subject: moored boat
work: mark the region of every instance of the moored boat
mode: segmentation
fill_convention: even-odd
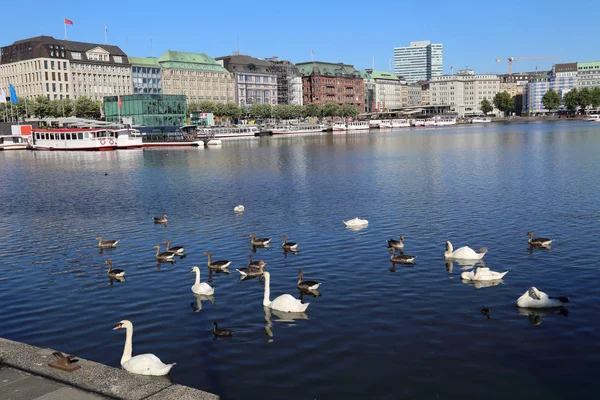
[[[282,125],[274,127],[271,131],[273,135],[286,134],[313,133],[320,133],[326,130],[325,125],[319,124],[302,124],[300,125]]]
[[[346,123],[342,122],[337,122],[332,124],[332,128],[333,132],[345,132],[347,129]]]
[[[353,122],[349,122],[345,125],[348,131],[361,130],[369,130],[369,125],[368,121],[351,121]]]
[[[248,125],[238,125],[240,126],[224,127],[198,127],[197,132],[199,137],[209,137],[217,139],[233,139],[242,138],[249,139],[258,138],[260,131],[256,126]]]
[[[119,129],[114,129],[108,130],[113,133],[117,144],[117,149],[138,149],[143,147],[143,143],[142,136],[139,130],[135,129],[127,128],[123,128]]]
[[[591,114],[587,116],[586,121],[591,122],[600,122],[600,115],[598,114]]]
[[[474,124],[475,123],[489,123],[491,122],[491,118],[490,117],[482,116],[475,116],[471,118],[470,123]]]
[[[139,128],[142,134],[143,147],[165,147],[188,146],[204,146],[204,141],[197,139],[196,129],[196,125],[188,125],[180,127],[141,127]]]
[[[29,136],[21,135],[0,135],[0,151],[13,150],[26,150],[29,146]]]
[[[35,150],[62,150],[66,151],[89,150],[105,151],[118,148],[116,137],[114,132],[106,128],[77,128],[43,129],[33,129],[31,147]]]
[[[394,128],[399,128],[410,127],[411,125],[409,120],[407,119],[394,119],[392,120],[391,121],[391,127]]]

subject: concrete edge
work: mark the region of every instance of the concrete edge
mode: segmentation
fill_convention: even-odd
[[[52,354],[55,350],[41,348],[22,343],[0,338],[0,365],[4,365],[60,382],[82,390],[108,397],[127,400],[159,399],[198,399],[215,400],[220,399],[217,395],[180,385],[172,383],[169,376],[161,377],[145,376],[132,374],[124,370],[80,358],[77,364],[81,366],[79,370],[72,372],[64,372],[47,366],[56,359]]]

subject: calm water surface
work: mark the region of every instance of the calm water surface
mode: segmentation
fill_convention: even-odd
[[[153,352],[166,362],[178,362],[171,372],[172,381],[216,393],[226,398],[312,399],[487,398],[594,398],[600,394],[596,381],[600,370],[598,255],[600,156],[600,125],[580,122],[561,122],[439,128],[227,142],[220,148],[105,152],[0,152],[0,336],[44,347],[52,347],[119,368],[125,333],[111,330],[120,319],[134,322],[134,354]],[[297,268],[304,269],[305,278],[321,281],[321,297],[303,296],[310,305],[305,315],[285,315],[262,308],[263,287],[258,280],[240,281],[235,267],[244,267],[251,252],[249,233],[275,238],[271,249],[258,249],[254,259],[264,259],[271,274],[272,298],[287,292],[297,297]],[[489,247],[484,263],[495,271],[509,270],[502,285],[478,288],[459,279],[465,266],[444,263],[443,252],[446,239],[457,246]],[[515,307],[516,300],[531,284],[550,294],[570,296],[567,313],[528,313]],[[414,267],[391,267],[385,239],[405,235],[405,253],[418,255]],[[157,267],[152,246],[166,239],[186,247],[187,258]],[[197,264],[216,290],[213,300],[197,300],[190,290],[194,279],[188,272]],[[204,252],[209,249],[216,259],[232,260],[232,274],[208,274]],[[525,233],[530,230],[554,239],[551,250],[528,251]],[[111,283],[106,275],[105,259],[126,270],[126,281]],[[214,340],[211,332],[213,320],[234,331],[234,338]],[[343,228],[342,219],[367,218],[370,226],[357,232]],[[284,254],[280,247],[280,234],[300,243],[299,254]],[[121,239],[120,247],[99,252],[94,238],[100,234],[106,239]],[[153,225],[152,216],[169,213],[169,226]],[[489,320],[480,313],[482,305],[493,309]],[[236,216],[232,207],[244,204],[247,212]]]

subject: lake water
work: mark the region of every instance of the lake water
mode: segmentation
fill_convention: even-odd
[[[600,394],[596,381],[600,371],[599,272],[598,244],[600,224],[600,124],[580,122],[477,125],[355,134],[269,138],[228,142],[219,148],[100,152],[0,152],[0,336],[38,346],[54,348],[119,368],[126,334],[110,330],[123,318],[134,322],[134,354],[153,352],[165,362],[177,362],[170,375],[174,382],[216,393],[227,399],[360,399],[441,398],[534,399],[594,398]],[[303,268],[305,279],[321,281],[320,297],[302,296],[310,305],[305,315],[288,316],[263,309],[263,287],[257,279],[240,282],[235,267],[245,267],[249,255],[266,261],[271,275],[271,298],[287,292],[297,297],[297,269]],[[469,267],[444,262],[444,241],[460,246],[489,247],[484,263],[494,271],[510,271],[499,286],[479,287],[461,282],[460,274]],[[530,313],[516,308],[516,299],[533,285],[552,295],[569,296],[568,312]],[[194,313],[193,276],[187,273],[196,264],[215,289],[214,304],[208,300]],[[413,267],[391,266],[385,239],[405,235],[405,253],[418,255]],[[157,268],[153,246],[167,239],[186,248],[187,257]],[[216,259],[232,260],[231,274],[209,274],[203,252],[209,249]],[[526,231],[554,239],[551,249],[529,250]],[[126,270],[126,281],[111,283],[106,274],[105,259]],[[274,238],[272,247],[252,253],[249,233]],[[341,221],[356,217],[369,219],[368,227],[359,231],[346,230]],[[98,252],[96,236],[121,240],[118,248]],[[300,244],[298,254],[285,254],[280,246],[282,234]],[[213,320],[235,332],[233,338],[212,338]],[[168,213],[168,226],[154,225],[151,217]],[[237,203],[247,207],[243,216],[232,212]],[[481,306],[492,308],[490,319],[481,314]]]

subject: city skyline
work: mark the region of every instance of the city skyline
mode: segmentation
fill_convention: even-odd
[[[217,4],[198,5],[190,2],[180,4],[187,12],[164,13],[158,2],[150,0],[143,9],[111,0],[98,5],[83,5],[71,0],[66,0],[59,9],[42,7],[42,1],[34,0],[26,3],[14,3],[3,6],[6,15],[18,16],[6,20],[2,46],[24,38],[47,34],[61,40],[64,35],[64,17],[74,22],[67,27],[69,40],[104,43],[105,25],[108,31],[108,44],[119,46],[128,55],[139,57],[159,56],[169,50],[204,53],[212,57],[230,55],[234,51],[260,58],[276,56],[296,63],[310,61],[314,51],[314,60],[349,63],[360,69],[375,66],[376,70],[393,71],[393,49],[414,41],[428,40],[444,45],[444,74],[469,67],[479,73],[507,73],[507,62],[495,63],[496,58],[539,56],[562,56],[561,60],[517,60],[513,66],[513,72],[548,70],[556,63],[594,61],[600,57],[592,53],[584,38],[593,35],[593,15],[600,10],[600,4],[591,1],[586,4],[586,12],[578,16],[577,23],[562,20],[563,10],[557,0],[549,0],[542,10],[534,4],[523,4],[514,0],[505,1],[501,12],[497,5],[479,5],[475,8],[433,0],[428,5],[429,12],[425,17],[418,5],[402,5],[402,13],[387,13],[383,24],[378,10],[397,7],[397,3],[386,0],[377,4],[370,14],[358,9],[346,10],[344,22],[332,17],[325,25],[318,19],[315,10],[322,16],[349,5],[339,2],[321,4],[310,0],[299,9],[267,0],[258,7],[235,1],[225,10]],[[356,30],[356,18],[374,19],[368,30]],[[549,23],[553,19],[562,23]]]

